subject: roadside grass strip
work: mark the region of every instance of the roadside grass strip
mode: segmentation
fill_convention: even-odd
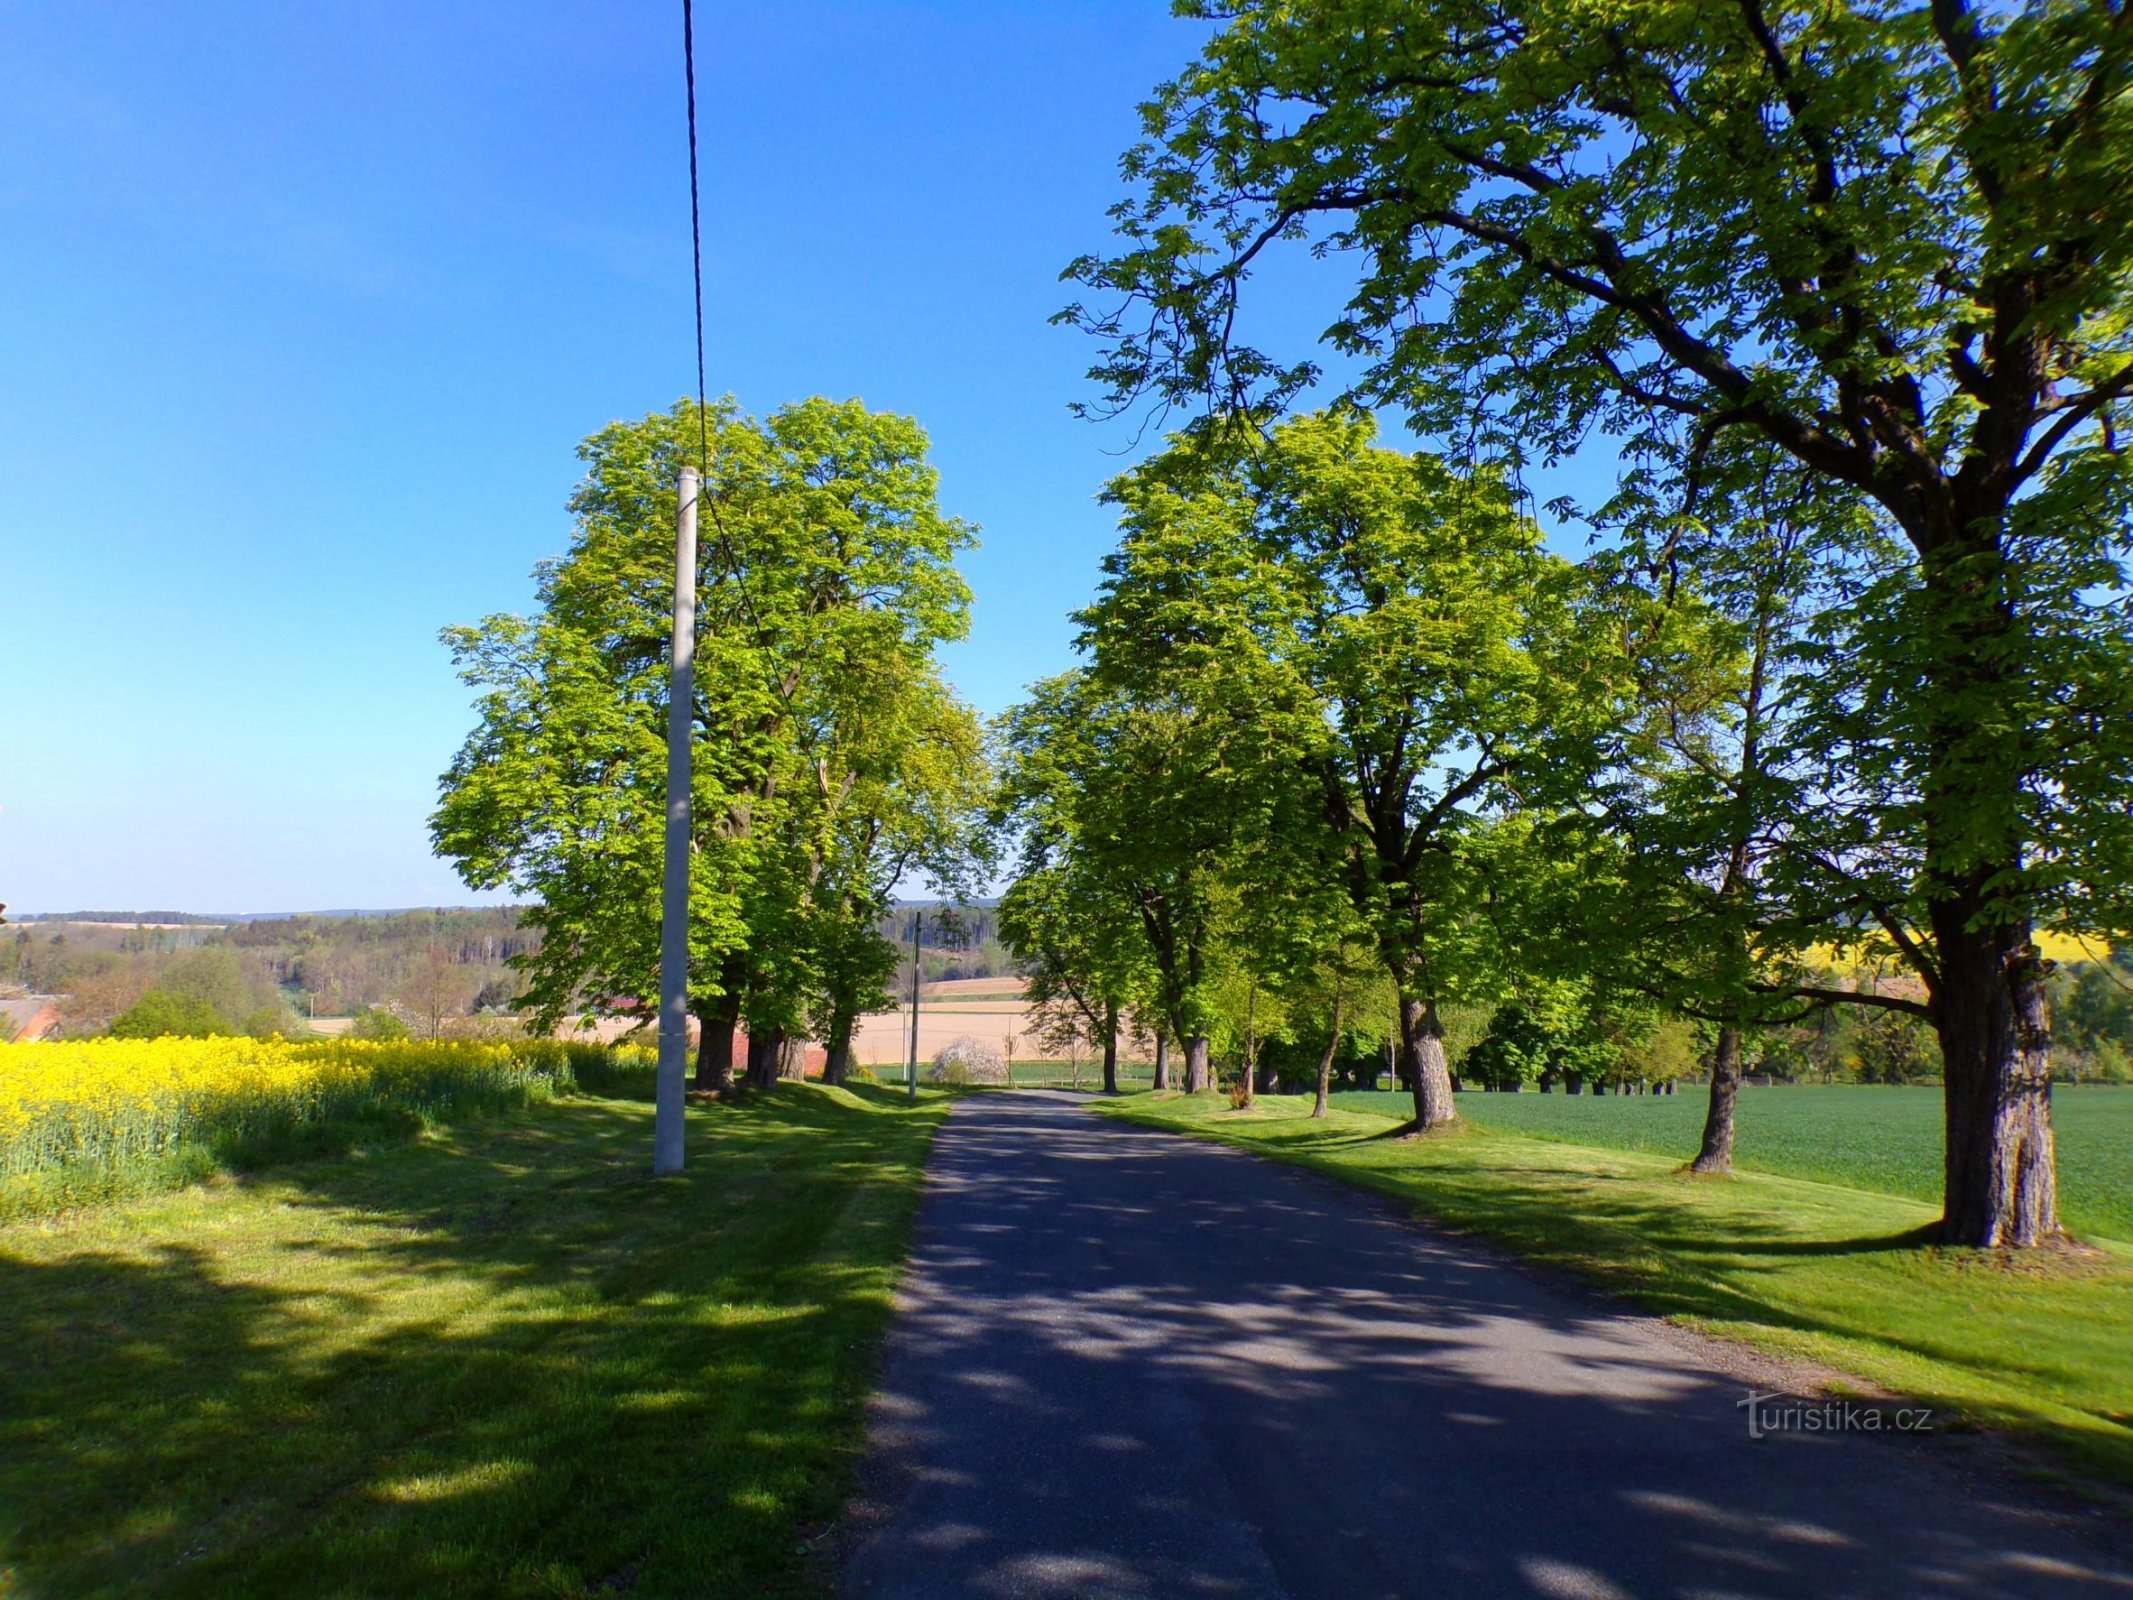
[[[1737,1121],[1736,1164],[1743,1168],[1895,1194],[1931,1204],[1939,1199],[1942,1178],[1944,1100],[1938,1086],[1790,1085],[1742,1088]],[[1459,1097],[1460,1114],[1492,1130],[1690,1159],[1698,1148],[1709,1093],[1699,1086],[1684,1085],[1682,1094],[1641,1096],[1466,1092]],[[2061,1084],[2052,1090],[2061,1218],[2076,1233],[2133,1241],[2133,1086]],[[1412,1096],[1381,1091],[1346,1091],[1333,1096],[1335,1106],[1399,1118],[1411,1116]]]
[[[381,1594],[789,1596],[811,1593],[807,1543],[842,1506],[930,1140],[948,1098],[794,1085],[690,1114],[686,1170],[652,1181],[650,1106],[582,1095],[227,1184],[0,1227],[0,1594],[132,1596],[346,1596]]]
[[[1979,1252],[1920,1245],[1938,1209],[1900,1196],[1753,1172],[1717,1179],[1686,1174],[1675,1158],[1510,1134],[1469,1123],[1420,1139],[1394,1137],[1402,1124],[1387,1116],[1339,1109],[1314,1122],[1303,1097],[1261,1096],[1254,1109],[1238,1113],[1213,1096],[1139,1096],[1102,1105],[1102,1113],[1152,1127],[1213,1138],[1389,1194],[1434,1221],[1502,1243],[1528,1258],[1573,1271],[1679,1323],[1786,1355],[1809,1359],[1936,1408],[1943,1426],[1985,1425],[2050,1445],[2076,1473],[2133,1487],[2133,1245],[2105,1242],[2088,1254]]]

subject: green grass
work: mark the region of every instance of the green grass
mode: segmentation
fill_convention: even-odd
[[[1780,1086],[1742,1089],[1737,1115],[1736,1160],[1744,1168],[1874,1190],[1933,1203],[1941,1194],[1943,1098],[1939,1088]],[[1686,1086],[1674,1096],[1619,1096],[1465,1093],[1457,1101],[1462,1115],[1492,1130],[1689,1159],[1698,1149],[1708,1093],[1702,1086]],[[2062,1219],[2077,1233],[2133,1242],[2133,1088],[2060,1086],[2053,1094]],[[1412,1115],[1409,1096],[1351,1091],[1333,1097],[1344,1108],[1400,1117]]]
[[[243,1181],[0,1228],[0,1595],[770,1595],[810,1593],[802,1542],[841,1506],[928,1144],[948,1099],[790,1085],[744,1104],[693,1112],[686,1172],[652,1182],[649,1105],[581,1097]]]
[[[1009,1064],[1013,1087],[1071,1088],[1075,1085],[1072,1063],[1052,1060],[1018,1061]],[[1122,1093],[1147,1086],[1152,1078],[1152,1068],[1144,1063],[1120,1062],[1118,1076]],[[1085,1091],[1096,1092],[1102,1088],[1102,1067],[1100,1058],[1082,1063],[1079,1076],[1079,1087]]]
[[[1262,1097],[1254,1111],[1232,1112],[1219,1097],[1139,1096],[1105,1104],[1106,1113],[1155,1126],[1218,1138],[1397,1196],[1429,1217],[1497,1240],[1532,1258],[1577,1272],[1651,1309],[1704,1330],[1824,1364],[1931,1404],[1950,1417],[1987,1423],[2058,1447],[2079,1471],[2133,1486],[2133,1252],[2118,1249],[2090,1258],[2016,1258],[1919,1246],[1938,1208],[1894,1195],[1750,1172],[1726,1180],[1688,1176],[1668,1157],[1511,1135],[1477,1124],[1419,1140],[1387,1137],[1400,1126],[1390,1118],[1341,1108],[1313,1123],[1306,1098]]]

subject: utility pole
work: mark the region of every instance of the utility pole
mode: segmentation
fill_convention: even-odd
[[[669,715],[667,731],[668,753],[661,933],[660,1008],[655,1105],[654,1176],[678,1173],[683,1167],[688,1008],[687,1001],[693,715],[698,469],[684,464],[679,473]]]
[[[913,969],[911,989],[909,1060],[907,1076],[908,1098],[915,1101],[918,1066],[919,1034],[920,981],[922,969],[920,951],[920,930],[923,913],[914,911],[911,929]]]

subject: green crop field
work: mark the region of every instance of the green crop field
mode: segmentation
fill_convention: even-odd
[[[1836,1183],[1932,1202],[1939,1198],[1941,1185],[1942,1095],[1938,1088],[1781,1086],[1743,1089],[1738,1112],[1736,1158],[1742,1168]],[[1580,1144],[1690,1158],[1696,1152],[1707,1100],[1701,1087],[1687,1086],[1673,1097],[1462,1093],[1457,1101],[1462,1115],[1492,1130]],[[2053,1097],[2062,1215],[2075,1232],[2133,1242],[2133,1090],[2113,1087],[2059,1088]],[[1412,1103],[1405,1095],[1379,1091],[1338,1093],[1334,1102],[1350,1110],[1405,1115]]]

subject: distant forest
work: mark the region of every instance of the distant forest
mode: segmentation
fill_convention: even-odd
[[[884,916],[877,925],[881,935],[904,951],[897,982],[897,992],[908,986],[910,971],[908,955],[913,914],[921,916],[920,945],[924,982],[1008,976],[1017,970],[1012,956],[999,941],[997,910],[991,902],[957,906],[935,902],[900,905]]]
[[[102,1033],[150,997],[179,999],[224,1032],[299,1033],[315,1018],[388,1016],[417,1037],[464,1030],[470,1023],[510,1016],[520,996],[520,979],[509,959],[536,947],[539,931],[525,925],[519,906],[220,919],[178,912],[89,912],[22,919],[0,929],[0,995],[24,993],[59,995],[67,1034]],[[1000,943],[993,907],[901,906],[881,920],[881,935],[907,952],[913,912],[922,916],[920,943],[924,981],[1002,976],[1015,969]],[[897,991],[910,982],[908,957],[898,966]]]
[[[218,923],[171,913],[88,914],[68,920],[42,918],[0,931],[0,988],[60,995],[68,1032],[102,1032],[153,991],[205,1006],[226,1032],[293,1032],[311,1018],[388,1011],[414,1032],[440,1033],[444,1020],[510,1012],[519,992],[518,976],[506,963],[536,939],[516,907],[298,916]],[[127,921],[174,926],[122,926]]]

